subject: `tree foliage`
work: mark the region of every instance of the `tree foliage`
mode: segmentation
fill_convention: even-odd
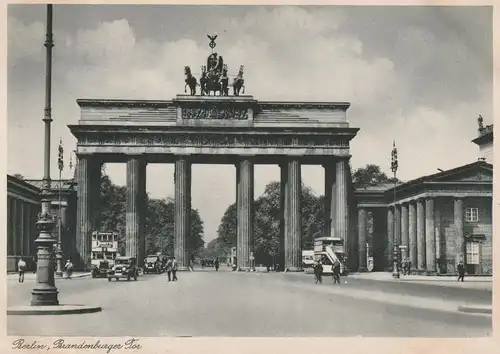
[[[352,179],[354,187],[356,188],[382,184],[398,182],[402,182],[399,179],[392,177],[387,176],[384,172],[383,173],[378,165],[369,164],[364,167],[356,169],[352,175]]]
[[[147,198],[147,209],[144,228],[146,244],[146,254],[161,252],[168,255],[173,255],[174,239],[174,201],[171,199],[163,199]],[[126,187],[118,186],[114,185],[107,175],[103,174],[101,181],[101,190],[99,208],[97,211],[99,218],[101,231],[116,231],[119,236],[119,253],[125,254],[126,199]],[[198,210],[191,209],[191,232],[188,239],[189,243],[188,245],[193,254],[197,254],[203,250],[205,241],[203,240],[204,230],[203,223],[199,214]]]
[[[256,263],[269,264],[272,262],[272,257],[279,254],[280,242],[281,209],[280,190],[280,183],[275,181],[267,185],[264,192],[254,203],[253,209],[254,213],[254,254]],[[312,248],[313,238],[323,234],[324,198],[316,196],[309,187],[302,186],[301,212],[302,218],[302,238],[303,248],[308,249]],[[218,229],[218,237],[210,242],[207,247],[207,253],[211,256],[222,256],[230,252],[231,247],[236,247],[237,239],[236,229],[237,221],[237,208],[234,202],[226,210]]]

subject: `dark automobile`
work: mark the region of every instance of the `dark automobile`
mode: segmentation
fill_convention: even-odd
[[[144,274],[153,273],[159,274],[163,272],[163,268],[162,260],[160,256],[161,255],[150,255],[148,256],[147,256],[144,262],[144,266],[143,270]]]
[[[106,277],[109,270],[109,261],[105,260],[101,260],[99,263],[99,265],[95,265],[92,270],[92,277],[95,278],[102,277]]]
[[[136,281],[138,276],[139,271],[135,257],[121,256],[115,258],[115,264],[112,269],[107,272],[108,281],[111,281],[114,277],[117,281],[121,278],[126,278],[128,282],[132,278]]]

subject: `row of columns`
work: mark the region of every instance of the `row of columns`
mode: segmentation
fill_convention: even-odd
[[[403,258],[409,258],[413,269],[418,271],[437,272],[437,260],[442,252],[440,248],[441,240],[441,229],[442,221],[441,210],[435,206],[436,198],[422,198],[389,207],[387,211],[387,249],[390,251],[386,253],[388,266],[392,263],[392,251],[395,240],[397,245],[407,246],[401,252]],[[358,207],[358,234],[359,248],[358,259],[360,271],[366,269],[366,231],[367,209]],[[462,198],[454,198],[454,225],[457,241],[463,245],[464,239],[463,225],[464,221],[464,203]]]
[[[284,267],[290,271],[301,270],[302,262],[301,165],[299,160],[291,159],[281,165],[281,224],[282,240],[280,244],[280,252],[284,257]],[[96,214],[100,182],[100,174],[102,163],[91,156],[79,156],[77,169],[78,187],[77,239],[76,247],[82,263],[89,266],[91,250],[91,234],[98,225]],[[145,255],[144,227],[146,204],[146,163],[143,156],[130,156],[127,161],[126,251],[127,255],[135,256],[141,262]],[[237,262],[240,269],[247,270],[253,267],[251,256],[254,250],[253,209],[254,199],[254,163],[250,157],[241,157],[236,164],[237,244]],[[349,173],[348,160],[333,160],[331,164],[325,165],[326,214],[325,236],[341,237],[347,243],[349,219],[347,185]],[[181,268],[188,268],[190,259],[190,245],[191,181],[191,163],[187,156],[176,156],[174,179],[175,186],[174,241],[174,254]]]
[[[36,223],[38,214],[40,210],[39,204],[11,196],[7,196],[7,201],[7,255],[10,256],[33,256],[36,252],[33,243],[37,236]]]

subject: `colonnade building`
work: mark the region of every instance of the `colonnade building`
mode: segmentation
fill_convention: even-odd
[[[473,140],[479,147],[480,156],[477,161],[455,168],[419,178],[394,186],[393,184],[372,186],[356,189],[355,194],[358,223],[357,237],[359,270],[367,269],[367,245],[371,250],[375,270],[392,270],[393,251],[394,241],[399,249],[401,259],[410,258],[413,272],[424,274],[456,274],[456,264],[461,260],[465,263],[467,274],[492,274],[492,201],[493,179],[493,125],[485,127],[480,126],[478,137]],[[372,221],[374,230],[368,230],[368,215]]]

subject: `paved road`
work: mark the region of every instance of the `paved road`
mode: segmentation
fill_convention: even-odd
[[[330,293],[328,288],[334,286],[327,283],[316,286],[305,276],[269,273],[270,274],[203,271],[180,273],[178,283],[167,283],[165,275],[141,276],[137,282],[109,282],[105,279],[78,279],[58,281],[61,303],[95,303],[103,306],[103,312],[94,314],[58,316],[8,316],[8,335],[93,336],[242,336],[365,336],[450,337],[491,336],[491,317],[417,309],[409,306],[397,306],[386,303],[349,298],[348,292],[355,292],[357,287],[381,286],[374,282],[352,281],[341,285],[347,295]],[[33,282],[19,283],[11,281],[8,287],[8,305],[28,304]],[[414,294],[419,292],[419,287],[410,289]],[[421,294],[428,294],[424,287]]]

